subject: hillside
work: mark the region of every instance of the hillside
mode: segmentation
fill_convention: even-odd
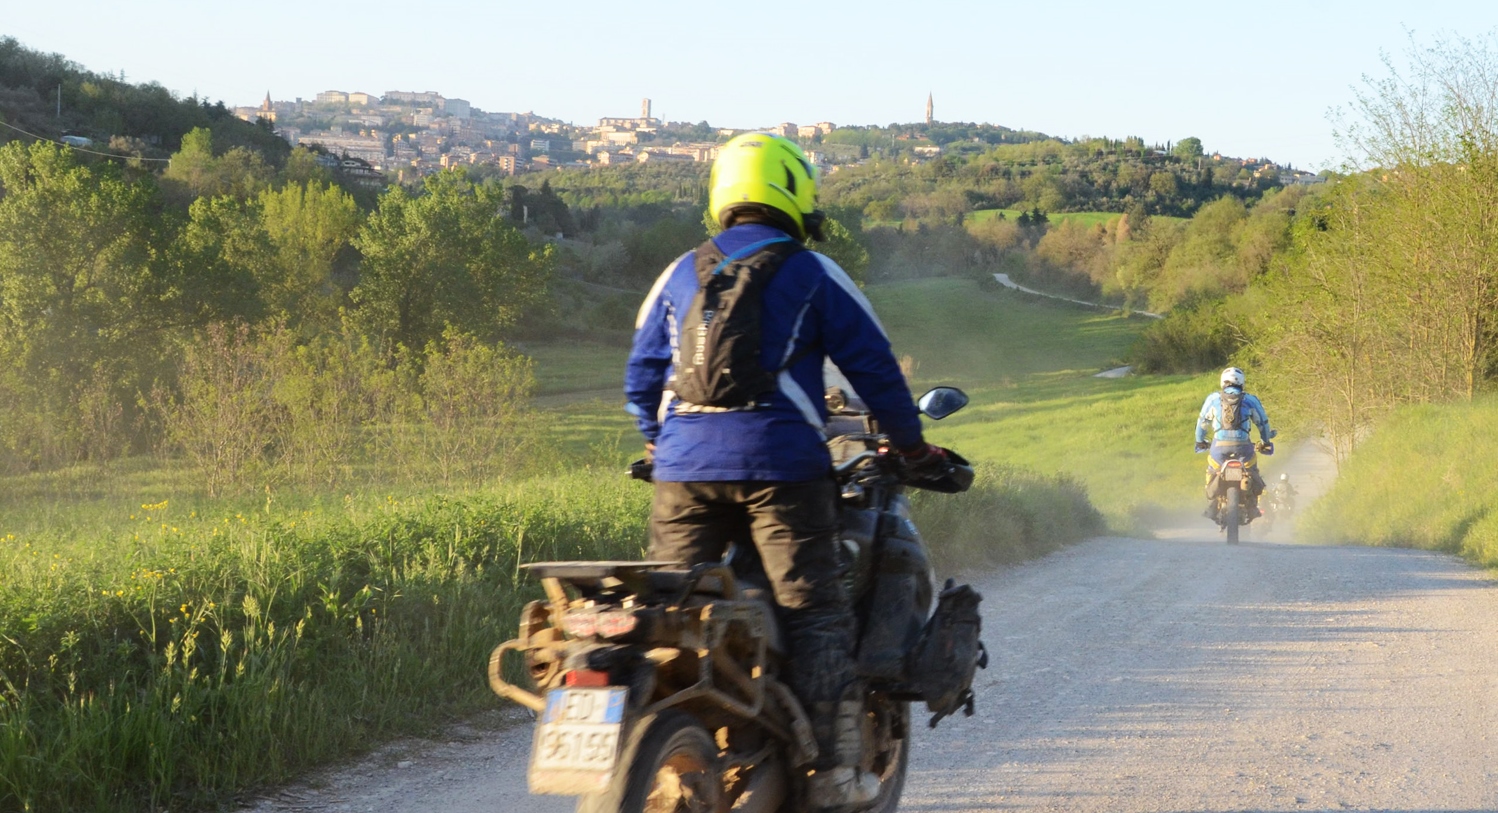
[[[0,37],[0,125],[0,144],[17,139],[32,141],[12,126],[52,141],[69,134],[93,140],[95,149],[120,154],[162,158],[178,149],[185,134],[198,127],[212,130],[216,148],[222,151],[238,146],[252,148],[273,161],[284,160],[291,147],[269,129],[236,119],[223,103],[194,98],[180,98],[156,82],[132,83],[118,77],[91,71],[61,55],[43,53],[26,48],[12,37]]]

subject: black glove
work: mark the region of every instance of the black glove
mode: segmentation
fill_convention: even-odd
[[[898,451],[908,475],[915,478],[938,477],[946,473],[949,463],[946,450],[934,444],[926,443]]]
[[[1275,447],[1272,442],[1261,442],[1258,447],[1258,451],[1262,454],[1267,455],[1274,455]]]
[[[1205,451],[1210,448],[1210,443],[1203,441],[1199,441],[1195,443],[1195,451],[1200,452]]]

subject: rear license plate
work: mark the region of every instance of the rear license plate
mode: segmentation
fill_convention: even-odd
[[[536,793],[580,794],[605,789],[617,760],[627,691],[623,686],[602,688],[575,688],[552,690],[547,696],[547,706],[536,726],[529,774],[531,792]]]
[[[1242,469],[1235,467],[1224,468],[1223,477],[1224,480],[1232,482],[1240,482],[1244,479]]]

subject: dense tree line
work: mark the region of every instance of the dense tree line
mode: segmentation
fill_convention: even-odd
[[[874,221],[958,222],[974,210],[1018,208],[1057,212],[1100,211],[1192,216],[1201,206],[1225,195],[1248,201],[1281,184],[1278,172],[1249,171],[1239,162],[1202,156],[1199,139],[1182,140],[1183,149],[1166,150],[1147,147],[1137,137],[1118,141],[1102,138],[1069,143],[1054,139],[996,145],[971,153],[950,151],[929,161],[874,161],[858,166],[842,167],[828,178],[825,198],[831,204],[858,209]]]
[[[93,162],[55,144],[13,142],[0,147],[0,450],[6,468],[35,468],[154,449],[170,439],[168,415],[191,393],[194,354],[214,331],[246,329],[245,352],[271,334],[289,337],[278,346],[287,353],[313,353],[330,336],[353,335],[390,368],[408,365],[416,382],[424,359],[474,340],[492,348],[543,295],[553,264],[552,248],[528,238],[508,218],[502,188],[474,183],[458,170],[433,176],[417,189],[393,188],[367,213],[321,169],[313,156],[299,151],[274,170],[260,153],[240,147],[217,151],[210,130],[188,132],[168,171],[159,176],[107,161]]]

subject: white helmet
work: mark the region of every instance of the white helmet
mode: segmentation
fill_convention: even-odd
[[[1239,368],[1234,367],[1230,367],[1222,371],[1220,378],[1220,386],[1225,389],[1229,387],[1235,387],[1241,390],[1244,386],[1245,378],[1244,372]]]
[[[1287,482],[1289,478],[1287,473],[1282,473],[1279,478],[1281,481],[1285,481]]]

